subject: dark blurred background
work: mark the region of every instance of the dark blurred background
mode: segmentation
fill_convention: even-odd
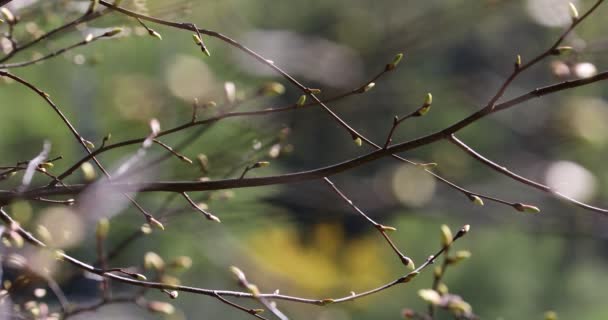
[[[321,98],[355,89],[383,69],[399,51],[406,55],[397,70],[379,79],[372,91],[330,103],[331,108],[359,131],[382,144],[394,117],[414,111],[431,91],[435,101],[428,115],[401,124],[393,140],[403,141],[442,129],[484,106],[510,72],[518,54],[526,61],[550,47],[570,21],[565,0],[470,1],[342,0],[276,1],[265,0],[159,1],[125,1],[125,6],[170,20],[194,22],[200,27],[218,31],[238,40],[310,86],[322,89]],[[568,205],[489,170],[449,143],[440,142],[402,155],[412,160],[438,163],[437,172],[463,187],[514,202],[523,202],[541,207],[541,214],[527,214],[488,201],[481,207],[417,169],[386,158],[336,176],[334,181],[365,211],[380,222],[398,229],[393,235],[397,244],[419,264],[439,247],[439,225],[472,225],[472,231],[455,246],[472,251],[473,257],[447,273],[446,283],[450,291],[461,295],[483,319],[541,319],[546,310],[554,310],[564,319],[605,319],[608,309],[605,302],[608,218]],[[206,202],[223,224],[212,224],[176,196],[165,211],[179,211],[166,221],[166,230],[137,239],[111,262],[113,266],[139,265],[145,252],[153,251],[167,259],[187,254],[195,261],[192,268],[179,276],[184,284],[209,288],[238,288],[227,269],[237,264],[262,290],[309,297],[342,296],[374,287],[400,276],[405,270],[372,227],[320,182],[196,194],[191,196]],[[211,57],[203,55],[186,32],[149,24],[164,37],[158,42],[134,21],[112,13],[66,35],[41,44],[10,61],[23,61],[81,40],[87,33],[118,26],[126,29],[119,37],[94,43],[38,65],[13,71],[48,92],[85,138],[97,143],[110,132],[114,142],[147,135],[149,119],[157,118],[164,129],[188,122],[193,99],[218,102],[218,108],[227,108],[223,83],[234,82],[237,96],[246,99],[237,110],[255,110],[294,103],[301,93],[266,67],[217,39],[205,38]],[[605,84],[599,83],[530,101],[477,122],[459,133],[459,137],[479,152],[518,173],[555,188],[579,200],[608,206],[606,158],[608,147],[608,105]],[[238,176],[246,164],[269,159],[270,167],[253,170],[247,175],[260,176],[304,170],[339,162],[370,150],[356,147],[346,132],[318,107],[262,117],[234,118],[160,139],[173,147],[200,129],[201,136],[181,153],[195,160],[201,152],[210,160],[207,174],[172,157],[143,179],[194,180],[204,176],[214,179]],[[1,165],[32,159],[47,139],[52,143],[51,156],[63,156],[51,171],[57,174],[84,155],[81,148],[40,97],[14,83],[3,81],[0,90],[2,110],[0,130]],[[566,56],[550,57],[519,77],[507,91],[505,99],[566,79],[586,77],[606,65],[606,9],[604,5],[564,41],[576,50]],[[430,268],[413,282],[355,302],[322,308],[285,302],[278,305],[294,319],[398,319],[404,307],[426,310],[415,292],[432,284]],[[25,39],[77,16],[81,6],[72,8],[63,1],[14,1],[13,9],[23,17],[18,33]],[[206,297],[181,293],[172,319],[244,319],[248,316]],[[127,205],[112,212],[110,248],[139,228],[143,220],[138,212]],[[19,202],[8,208],[28,227],[61,217],[63,209]],[[104,308],[81,318],[145,318],[154,316],[134,307],[121,305]],[[92,280],[63,277],[68,297],[83,301],[94,298]],[[88,262],[95,259],[93,237],[83,234],[65,249]],[[114,169],[138,148],[134,146],[106,152],[99,160]],[[140,194],[137,199],[151,212],[158,215],[166,194]],[[287,92],[279,97],[256,97],[257,90],[269,82],[282,82]],[[574,1],[582,13],[595,1]],[[200,119],[225,109],[202,110]],[[66,181],[75,183],[84,180],[80,172]],[[150,160],[164,151],[155,147],[149,154]],[[11,180],[0,182],[3,189],[15,186]],[[165,300],[164,294],[150,292],[149,296]],[[134,290],[116,285],[117,292]]]

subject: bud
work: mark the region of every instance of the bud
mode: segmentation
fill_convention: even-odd
[[[247,282],[245,274],[237,267],[235,266],[231,266],[229,269],[232,273],[237,281],[242,284]]]
[[[438,292],[443,295],[449,292],[449,290],[446,284],[442,282],[438,284],[437,289]]]
[[[39,168],[44,169],[50,169],[54,167],[54,164],[50,162],[44,162],[39,165]]]
[[[407,283],[411,281],[414,278],[419,275],[419,272],[417,271],[413,272],[411,272],[401,279],[401,283]]]
[[[354,139],[354,143],[359,147],[361,147],[363,142],[361,138],[359,137],[355,137]]]
[[[430,111],[433,100],[432,94],[428,92],[424,102],[422,107],[421,107],[416,111],[415,116],[423,116]]]
[[[427,93],[427,94],[424,104],[427,105],[431,105],[433,101],[433,98],[431,93]]]
[[[153,227],[161,230],[165,230],[164,226],[161,222],[156,219],[152,217],[151,216],[148,220],[149,225]]]
[[[308,91],[312,94],[319,94],[321,93],[321,89],[315,88],[309,88]]]
[[[437,266],[436,268],[435,266],[434,273],[434,277],[436,278],[440,278],[443,274],[443,268],[441,266]]]
[[[364,88],[363,86],[363,92],[366,92],[370,90],[375,87],[375,83],[373,82],[368,83]]]
[[[10,24],[14,24],[16,22],[16,18],[12,12],[7,8],[6,7],[2,7],[1,9],[0,7],[0,12],[4,18],[5,21]]]
[[[159,281],[160,282],[163,284],[171,286],[179,286],[181,283],[180,279],[174,276],[163,274]]]
[[[147,269],[152,269],[157,271],[161,271],[163,270],[165,265],[164,261],[159,255],[154,252],[147,252],[144,256],[144,268]]]
[[[445,225],[441,225],[441,240],[442,246],[447,246],[451,244],[453,238],[452,233],[450,229],[447,225],[443,224]]]
[[[325,298],[327,299],[322,299],[320,302],[321,305],[324,305],[331,304],[335,302],[335,300],[330,298]]]
[[[202,172],[206,174],[209,170],[209,162],[208,157],[204,154],[198,154],[197,157],[198,163]]]
[[[469,195],[469,199],[476,205],[483,206],[484,204],[483,200],[478,196],[474,195]]]
[[[382,231],[396,231],[398,230],[394,227],[382,225],[379,225],[377,228]]]
[[[192,265],[192,260],[190,257],[186,256],[180,256],[176,258],[175,258],[173,262],[170,264],[173,266],[180,269],[189,269]]]
[[[236,100],[236,86],[234,82],[231,82],[229,81],[224,83],[224,93],[227,101],[231,104],[235,102]]]
[[[300,107],[304,105],[306,101],[307,97],[306,95],[301,95],[298,99],[296,103],[297,107]]]
[[[198,35],[199,34],[193,34],[192,37],[193,39],[195,44],[200,46],[202,44],[202,40],[201,39]]]
[[[404,257],[404,261],[402,261],[406,267],[407,268],[412,271],[416,269],[416,266],[413,260],[407,257]]]
[[[466,224],[459,230],[454,239],[457,239],[463,236],[468,233],[470,229],[470,225],[468,224]]]
[[[569,46],[561,46],[554,48],[551,52],[551,54],[556,55],[560,55],[570,53],[572,50],[573,52],[573,47]]]
[[[152,229],[150,225],[151,224],[145,223],[140,227],[140,231],[144,234],[150,234],[152,231]]]
[[[174,290],[170,291],[167,292],[167,293],[171,299],[177,299],[179,294],[178,291]]]
[[[252,284],[248,284],[246,287],[251,293],[255,298],[259,297],[261,293],[256,285]]]
[[[515,64],[516,68],[517,68],[521,67],[522,63],[522,60],[521,55],[518,54],[516,58],[516,60]]]
[[[394,70],[398,65],[402,59],[403,57],[403,53],[398,53],[394,58],[392,62],[386,65],[386,66],[385,70],[388,71]]]
[[[441,302],[441,298],[440,294],[436,291],[431,289],[422,289],[418,291],[418,294],[424,301],[433,305],[437,305]]]
[[[94,143],[88,140],[84,139],[82,139],[82,141],[87,148],[90,149],[94,149],[95,147]]]
[[[434,168],[439,164],[435,163],[418,163],[420,164],[416,164],[426,170],[429,170]]]
[[[133,276],[136,279],[142,281],[147,281],[147,277],[145,275],[138,273],[134,273]]]
[[[42,225],[38,225],[36,228],[36,232],[38,236],[42,241],[45,244],[52,241],[52,236],[50,232],[46,227]]]
[[[521,212],[534,213],[540,213],[540,209],[538,207],[530,205],[519,203],[517,203],[512,206],[515,208],[515,209]]]
[[[260,161],[256,162],[251,168],[253,169],[256,168],[261,168],[266,167],[270,165],[270,162],[268,161]]]
[[[111,37],[116,35],[122,32],[124,30],[121,28],[115,28],[107,32],[102,35],[104,37]]]
[[[160,301],[151,301],[147,303],[147,309],[152,312],[166,314],[166,315],[170,315],[174,313],[176,311],[175,310],[174,306],[168,303]]]
[[[110,225],[110,221],[106,218],[102,218],[97,222],[96,231],[96,237],[99,239],[104,239],[106,238],[109,231]]]
[[[85,38],[85,42],[87,42],[87,43],[92,41],[94,37],[93,34],[89,33]]]
[[[88,8],[86,12],[86,14],[89,14],[95,11],[97,8],[99,4],[99,0],[90,0],[90,3]]]
[[[558,318],[557,313],[554,311],[548,311],[544,313],[544,320],[557,320]]]
[[[149,35],[158,39],[158,40],[162,40],[162,36],[156,31],[152,29],[148,29],[148,31]]]
[[[571,2],[569,2],[569,9],[570,15],[573,20],[574,21],[578,20],[579,16],[578,10],[577,9],[575,5]]]
[[[275,82],[271,82],[262,86],[259,91],[259,94],[266,96],[275,96],[283,94],[285,92],[285,88],[281,83]]]
[[[97,175],[95,170],[92,164],[88,162],[83,162],[80,168],[83,174],[84,180],[87,182],[89,182],[94,181]]]
[[[459,250],[461,251],[457,251],[454,256],[449,258],[448,261],[450,264],[454,264],[462,261],[467,259],[471,257],[471,252],[467,250]]]

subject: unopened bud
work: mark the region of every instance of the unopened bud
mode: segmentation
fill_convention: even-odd
[[[157,271],[161,271],[163,270],[165,265],[164,261],[157,253],[153,252],[147,252],[144,256],[144,268],[148,269],[152,269]]]
[[[83,162],[80,168],[83,174],[84,180],[87,182],[89,182],[94,181],[97,175],[95,170],[92,164],[88,162]]]
[[[116,35],[122,32],[124,30],[121,28],[115,28],[103,34],[104,37],[111,37]]]
[[[97,222],[96,231],[96,235],[98,239],[104,239],[106,238],[109,231],[110,225],[110,221],[106,218],[102,218]]]
[[[298,99],[296,103],[297,107],[300,107],[304,105],[306,101],[307,97],[306,95],[301,95]]]
[[[451,244],[453,237],[450,228],[446,225],[445,224],[441,226],[441,241],[443,247],[448,246]]]
[[[389,71],[395,69],[403,58],[403,53],[398,53],[394,58],[392,62],[386,65],[386,71]]]
[[[538,207],[530,205],[519,203],[517,203],[512,206],[515,208],[515,209],[521,212],[534,213],[540,213],[541,210]]]
[[[577,21],[579,17],[579,13],[578,10],[575,5],[571,2],[569,2],[569,10],[571,18],[575,21],[576,19]]]
[[[483,206],[484,204],[483,200],[478,196],[474,195],[470,195],[469,198],[475,205]]]
[[[147,303],[147,309],[152,312],[164,314],[169,315],[174,314],[175,310],[174,306],[168,303],[160,301],[151,301]]]

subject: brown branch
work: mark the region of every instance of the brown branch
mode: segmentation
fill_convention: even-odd
[[[226,290],[215,290],[188,286],[167,284],[149,281],[144,281],[122,276],[94,267],[75,258],[59,250],[54,250],[57,258],[70,264],[82,270],[86,271],[120,282],[138,287],[163,290],[173,290],[186,292],[213,297],[218,295],[240,298],[257,299],[261,298],[265,299],[282,300],[306,304],[310,304],[322,306],[329,304],[347,302],[376,293],[383,291],[401,283],[408,283],[445,251],[448,246],[443,246],[436,254],[432,255],[422,264],[414,270],[388,283],[367,291],[338,298],[327,299],[313,299],[287,295],[277,293],[259,294]],[[0,207],[0,219],[7,225],[13,226],[14,230],[18,232],[24,239],[28,243],[41,249],[53,250],[47,247],[46,245],[24,229],[15,221]],[[466,234],[469,230],[469,226],[465,225],[453,238],[452,243]]]

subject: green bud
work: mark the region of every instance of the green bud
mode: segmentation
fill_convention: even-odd
[[[474,195],[470,195],[469,198],[475,205],[483,206],[484,204],[483,200],[478,196]]]
[[[445,224],[441,226],[441,243],[443,247],[447,246],[451,244],[453,237],[450,228],[446,225]]]
[[[193,34],[192,37],[195,43],[195,44],[200,46],[202,44],[202,40],[201,39],[198,35],[199,34]]]
[[[39,167],[45,169],[50,169],[54,167],[54,164],[50,162],[44,162],[40,164]]]
[[[88,162],[83,162],[80,168],[83,174],[84,179],[86,182],[90,182],[96,179],[97,174],[92,164]]]
[[[190,257],[186,256],[180,256],[176,258],[175,258],[173,262],[170,264],[173,266],[180,269],[189,269],[192,265],[192,260]]]
[[[572,50],[573,52],[573,47],[569,46],[559,46],[552,50],[551,53],[554,55],[560,55],[570,53]]]
[[[256,168],[260,168],[269,166],[270,164],[270,162],[268,161],[258,161],[260,162],[256,162],[251,168],[253,169]]]
[[[116,35],[122,32],[124,30],[121,28],[115,28],[107,32],[102,35],[104,37],[111,37]]]
[[[312,94],[319,94],[321,93],[321,89],[315,88],[311,89],[309,89],[309,92]]]
[[[392,231],[396,231],[398,230],[394,227],[382,225],[379,225],[378,228],[379,230],[384,231],[389,231],[394,232]]]
[[[424,301],[433,305],[437,305],[441,302],[441,298],[440,294],[436,291],[431,289],[422,289],[418,291],[418,294]]]
[[[156,219],[152,217],[150,217],[148,221],[149,225],[153,227],[161,230],[165,230],[164,226],[161,222]]]
[[[431,93],[427,93],[427,94],[424,104],[427,105],[431,105],[433,101],[433,98]]]
[[[298,108],[299,107],[300,107],[304,105],[306,101],[307,97],[306,95],[301,95],[298,99],[296,104]]]
[[[95,148],[95,144],[92,142],[88,140],[84,139],[82,139],[83,142],[88,149],[93,149]]]
[[[408,274],[403,278],[401,280],[402,283],[407,283],[411,281],[414,278],[419,275],[419,272],[417,271],[413,271],[415,272],[411,272]]]
[[[229,269],[234,276],[237,281],[241,283],[245,283],[247,282],[246,277],[243,271],[241,271],[238,267],[234,266],[230,266],[230,268]]]
[[[163,259],[157,254],[154,252],[147,252],[144,256],[144,268],[147,269],[152,269],[157,271],[161,271],[164,269],[165,263]]]
[[[398,65],[402,59],[403,57],[403,53],[400,53],[396,54],[392,62],[386,65],[386,71],[394,70]]]
[[[264,85],[260,88],[259,92],[261,95],[270,96],[275,96],[283,94],[285,92],[285,88],[281,83],[275,82],[271,82]]]
[[[544,313],[544,320],[557,320],[558,318],[557,313],[554,311],[548,311]]]
[[[355,139],[354,137],[354,143],[359,147],[361,147],[363,143],[362,139],[360,137],[356,137]]]
[[[448,261],[450,264],[454,264],[462,261],[467,259],[471,257],[471,252],[467,250],[459,250],[461,251],[457,251],[454,256],[449,258]]]
[[[150,35],[160,40],[162,40],[162,36],[156,31],[151,29],[148,30],[149,35]]]
[[[110,224],[109,220],[106,218],[102,218],[97,222],[96,231],[96,235],[98,239],[105,239],[107,236],[109,232]]]
[[[541,210],[538,207],[530,205],[519,203],[517,203],[512,206],[515,208],[515,209],[521,212],[534,213],[540,213]]]
[[[147,281],[147,277],[144,275],[139,273],[135,273],[134,275],[133,273],[134,278],[136,278],[138,280],[143,281]]]

